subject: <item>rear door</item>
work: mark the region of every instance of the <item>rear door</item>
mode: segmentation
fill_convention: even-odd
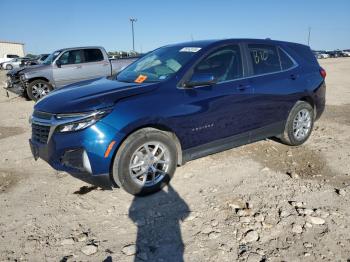
[[[287,119],[289,111],[297,99],[300,88],[300,83],[299,79],[300,75],[299,69],[297,64],[291,56],[283,49],[277,45],[256,43],[247,43],[246,48],[247,58],[250,65],[250,84],[254,89],[254,106],[255,124],[256,128],[269,132],[273,135],[283,130],[285,120]]]
[[[83,50],[84,54],[84,62],[82,66],[83,68],[82,73],[82,77],[85,79],[90,79],[107,76],[111,75],[111,67],[110,63],[108,59],[99,48],[92,48],[90,49],[85,49]]]

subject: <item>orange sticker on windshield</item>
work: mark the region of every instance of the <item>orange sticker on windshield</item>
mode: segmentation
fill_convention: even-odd
[[[137,83],[143,83],[147,78],[147,76],[145,75],[139,75],[134,82]]]

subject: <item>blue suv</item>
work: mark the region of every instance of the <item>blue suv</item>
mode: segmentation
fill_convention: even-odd
[[[296,146],[304,143],[310,135],[315,121],[320,117],[325,107],[325,79],[326,73],[319,65],[309,47],[299,44],[281,41],[244,39],[197,41],[166,46],[156,49],[130,65],[115,77],[97,79],[81,82],[56,90],[36,103],[31,117],[32,133],[30,144],[35,159],[41,158],[49,163],[54,169],[66,171],[73,175],[79,175],[82,179],[104,178],[110,185],[118,186],[135,195],[143,195],[155,192],[167,184],[173,175],[177,166],[197,158],[270,137],[277,137],[285,144]]]

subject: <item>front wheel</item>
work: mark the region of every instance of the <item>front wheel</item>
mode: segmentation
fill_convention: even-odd
[[[288,117],[285,127],[284,133],[279,137],[284,144],[296,146],[300,145],[307,141],[307,140],[311,134],[313,128],[314,120],[314,111],[312,106],[308,103],[304,101],[298,101],[294,106],[291,111]]]
[[[9,64],[7,65],[6,66],[6,70],[12,70],[13,68],[13,66]]]
[[[29,83],[27,89],[27,94],[30,99],[36,101],[45,96],[51,91],[53,90],[53,88],[51,84],[44,80],[43,80],[39,79],[41,80],[36,80]]]
[[[146,128],[135,132],[128,137],[121,145],[114,159],[112,173],[114,181],[117,185],[121,187],[129,193],[135,195],[147,195],[158,191],[170,181],[176,169],[177,163],[177,151],[175,143],[168,134],[159,130],[151,128]]]

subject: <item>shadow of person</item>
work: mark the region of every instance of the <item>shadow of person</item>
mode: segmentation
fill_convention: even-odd
[[[129,210],[129,216],[137,226],[136,253],[134,261],[183,261],[184,247],[181,234],[180,225],[180,221],[187,217],[189,211],[189,207],[173,188],[170,184],[168,187],[168,191],[163,190],[147,197],[136,197],[134,198]]]

